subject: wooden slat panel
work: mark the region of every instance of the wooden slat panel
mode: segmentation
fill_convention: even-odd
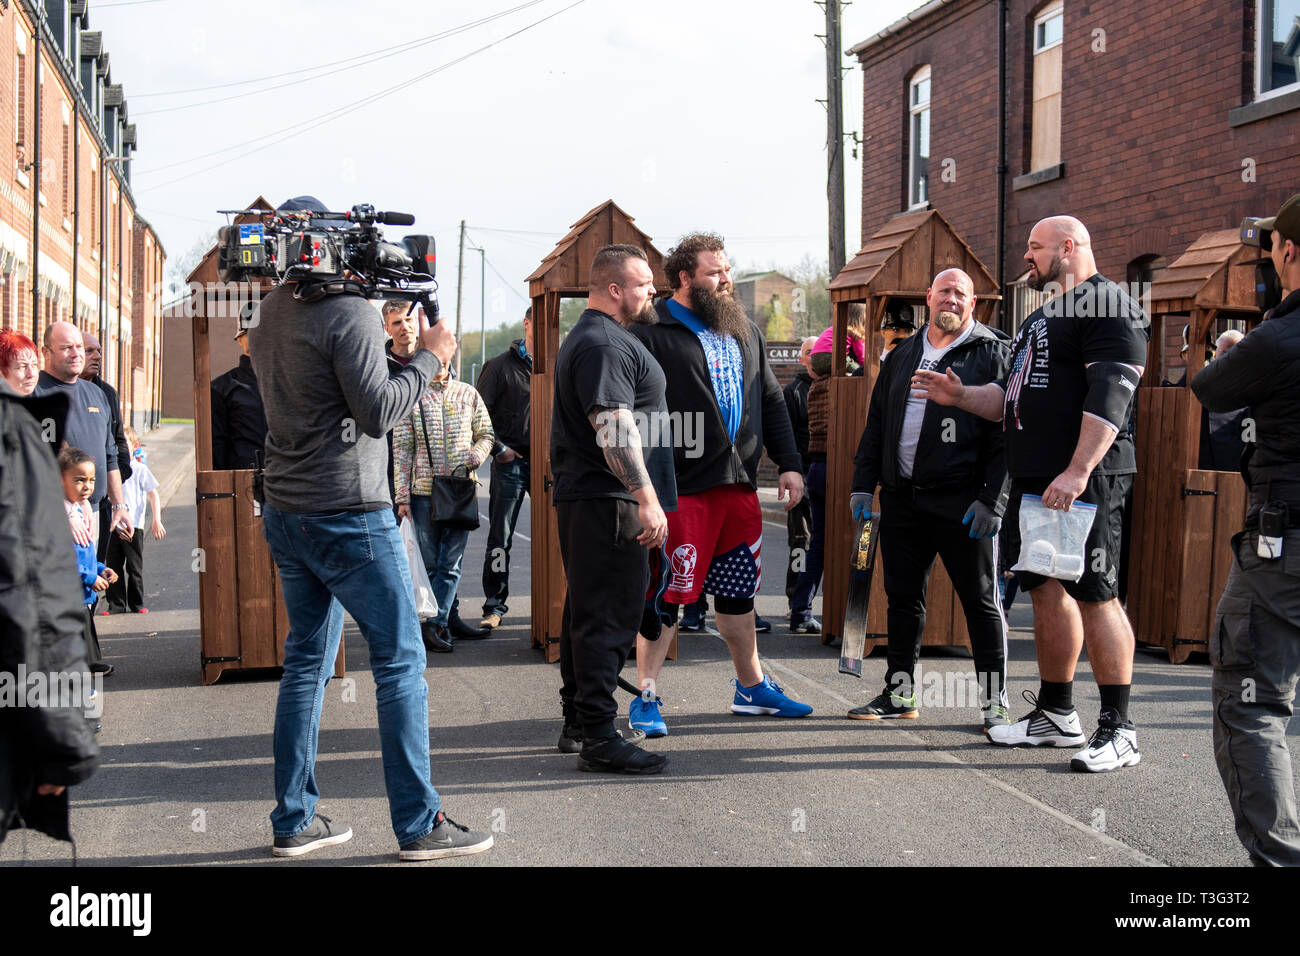
[[[282,653],[278,661],[274,623],[274,590],[278,583],[273,579],[271,556],[263,534],[261,517],[253,515],[253,470],[230,471],[235,495],[234,508],[235,552],[237,559],[238,612],[241,667],[272,667],[282,662]]]
[[[1195,640],[1203,642],[1208,640],[1208,606],[1211,602],[1212,554],[1217,496],[1212,495],[1190,495],[1184,500],[1181,551],[1181,567],[1177,624],[1173,633],[1181,640]],[[1216,492],[1219,473],[1192,469],[1186,472],[1184,484],[1188,490]],[[1170,649],[1170,661],[1181,662],[1192,649],[1186,645],[1172,645]]]
[[[1126,611],[1137,640],[1146,641],[1145,633],[1142,629],[1142,616],[1146,599],[1145,583],[1149,578],[1150,549],[1147,534],[1147,507],[1152,477],[1151,450],[1155,443],[1150,440],[1150,423],[1154,388],[1139,387],[1137,391],[1136,453],[1137,461],[1130,531],[1130,547],[1129,564],[1125,571],[1128,575]]]
[[[1163,645],[1167,636],[1164,619],[1165,592],[1169,571],[1169,528],[1174,518],[1170,506],[1170,486],[1174,478],[1181,484],[1182,472],[1175,476],[1167,458],[1155,467],[1156,484],[1151,511],[1154,555],[1153,575],[1147,585],[1152,595],[1148,631],[1153,643]],[[1160,419],[1153,436],[1158,434],[1160,442],[1170,441],[1174,433],[1177,389],[1160,389]]]
[[[903,289],[922,290],[928,288],[932,277],[931,268],[933,257],[935,222],[932,218],[910,237],[896,256],[899,262],[899,283]]]
[[[1207,637],[1211,632],[1218,603],[1226,584],[1234,559],[1231,546],[1231,537],[1243,528],[1248,498],[1247,489],[1239,474],[1230,472],[1218,472],[1217,494],[1215,501],[1214,532],[1212,550],[1208,557],[1213,566],[1213,571],[1206,628]]]
[[[238,657],[240,653],[238,627],[234,524],[234,502],[232,498],[210,498],[197,501],[197,537],[203,563],[198,577],[200,605],[201,639],[201,657]],[[233,492],[232,472],[199,471],[195,473],[197,494],[229,494]],[[223,663],[201,664],[203,683],[210,684],[218,678],[223,668]]]
[[[1173,440],[1172,459],[1165,462],[1165,506],[1161,514],[1162,543],[1165,554],[1165,571],[1161,580],[1163,588],[1160,634],[1164,642],[1171,642],[1177,629],[1181,586],[1181,551],[1186,499],[1182,494],[1188,463],[1188,450],[1194,438],[1199,439],[1199,404],[1191,400],[1190,390],[1186,388],[1170,388],[1171,419],[1167,432]],[[1189,414],[1196,417],[1195,424],[1189,423]]]

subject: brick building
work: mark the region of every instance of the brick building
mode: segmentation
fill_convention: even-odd
[[[0,327],[17,329],[38,342],[51,322],[65,319],[98,336],[104,348],[103,377],[119,391],[125,419],[138,429],[155,424],[161,411],[159,382],[164,250],[150,224],[138,216],[130,185],[130,161],[136,149],[136,126],[130,124],[122,85],[114,82],[101,34],[90,30],[90,3],[71,0],[0,0],[0,101],[7,107],[0,110]]]
[[[994,273],[1005,293],[1001,325],[1011,331],[1040,300],[1024,283],[1024,251],[1029,230],[1039,218],[1066,212],[1088,225],[1101,273],[1116,281],[1148,281],[1206,231],[1236,227],[1247,215],[1271,216],[1288,196],[1300,190],[1295,164],[1300,142],[1300,89],[1296,69],[1300,29],[1294,5],[1278,0],[1171,0],[1158,6],[1126,0],[935,0],[849,50],[864,70],[862,236],[870,236],[890,217],[910,209],[937,207]],[[1165,329],[1165,377],[1178,375],[1181,326]],[[999,172],[999,130],[1005,151],[1005,171]],[[1005,89],[1003,115],[999,111],[999,72]],[[999,14],[1004,15],[1004,42],[999,44]]]
[[[761,272],[744,274],[734,279],[735,294],[749,318],[757,324],[768,338],[787,339],[792,338],[796,331],[793,321],[792,306],[797,285],[792,279],[776,271]],[[777,320],[778,327],[769,328],[773,319]]]

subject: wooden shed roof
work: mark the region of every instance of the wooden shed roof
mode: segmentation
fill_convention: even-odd
[[[586,293],[592,260],[599,249],[610,244],[629,244],[638,246],[645,251],[654,275],[656,288],[667,289],[663,267],[663,256],[651,242],[651,237],[634,225],[635,220],[610,199],[593,208],[580,218],[528,278],[531,296],[547,291]]]
[[[960,268],[972,277],[976,294],[984,298],[996,297],[998,286],[988,269],[937,210],[931,209],[907,213],[891,218],[870,238],[859,252],[836,275],[828,287],[836,301],[866,294],[901,293],[923,294],[935,275],[947,268]]]
[[[1151,293],[1152,312],[1156,314],[1189,311],[1193,308],[1217,309],[1258,313],[1255,295],[1253,266],[1247,261],[1260,256],[1260,250],[1241,244],[1239,230],[1227,229],[1204,233],[1198,238],[1153,281]]]

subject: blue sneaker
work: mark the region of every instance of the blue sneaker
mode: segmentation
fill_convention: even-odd
[[[734,677],[731,682],[736,688],[735,696],[730,709],[733,713],[751,715],[770,715],[782,717],[804,717],[810,715],[813,710],[811,706],[792,700],[783,694],[782,689],[770,677],[765,675],[761,683],[752,687],[742,687]]]
[[[653,738],[666,736],[668,732],[660,712],[662,701],[656,697],[648,701],[639,695],[632,700],[629,710],[629,724],[632,730],[643,732],[647,738]]]

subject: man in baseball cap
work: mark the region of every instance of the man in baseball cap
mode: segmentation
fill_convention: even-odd
[[[1260,249],[1267,253],[1272,251],[1275,239],[1280,243],[1290,241],[1295,247],[1300,248],[1300,194],[1295,194],[1286,201],[1275,216],[1258,220],[1256,224],[1259,231]]]

